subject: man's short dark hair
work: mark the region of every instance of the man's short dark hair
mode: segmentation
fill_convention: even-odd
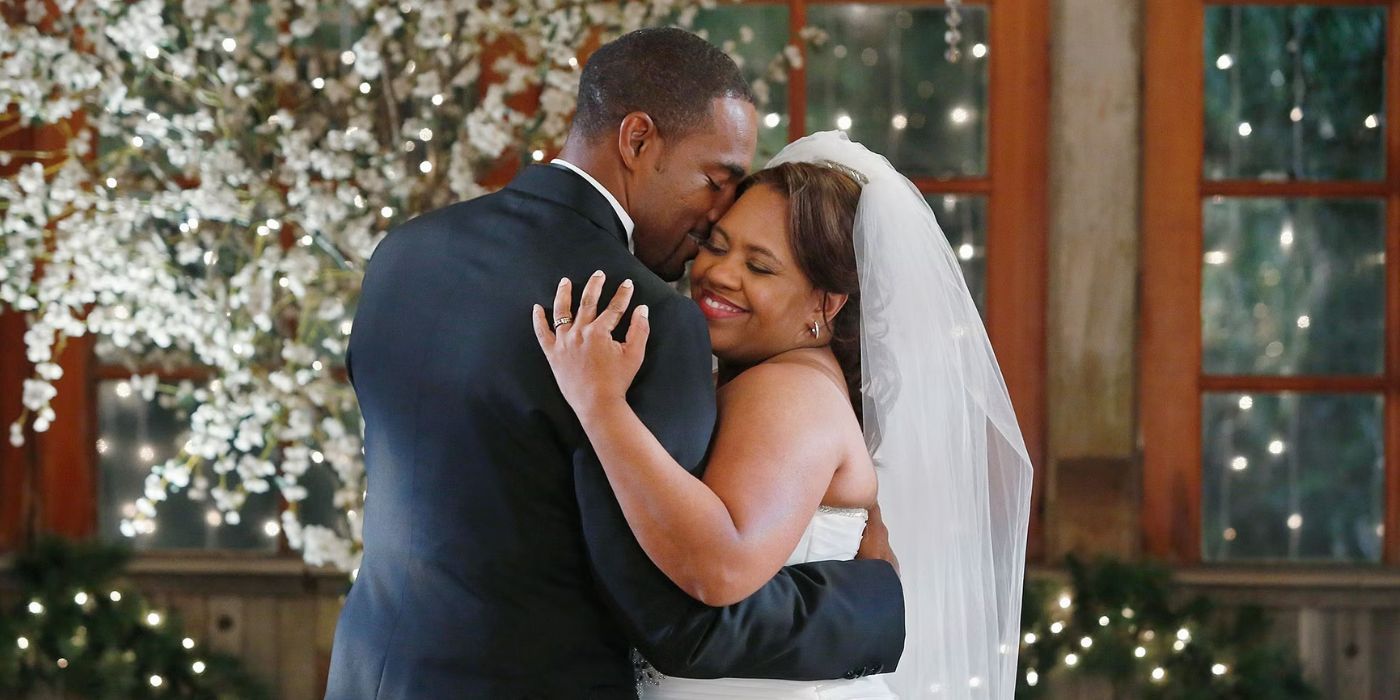
[[[589,59],[581,75],[573,130],[590,140],[616,131],[622,119],[631,112],[644,112],[650,116],[663,136],[674,138],[682,137],[704,126],[710,116],[713,99],[735,98],[754,103],[753,93],[734,62],[728,55],[698,36],[679,28],[648,28],[634,31],[600,47]]]

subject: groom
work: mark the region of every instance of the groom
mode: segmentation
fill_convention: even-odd
[[[582,73],[576,117],[560,161],[525,169],[505,190],[417,217],[383,239],[367,269],[350,345],[350,372],[363,414],[369,485],[364,524],[364,558],[335,634],[327,698],[636,698],[630,646],[668,675],[818,680],[892,671],[903,649],[904,610],[899,580],[886,561],[825,562],[788,567],[749,599],[728,608],[710,608],[690,598],[655,568],[635,541],[591,447],[559,391],[533,335],[528,311],[535,302],[549,306],[560,278],[582,279],[603,269],[611,289],[628,277],[636,282],[634,303],[650,305],[651,334],[646,360],[628,396],[633,408],[679,462],[699,475],[715,421],[707,328],[696,306],[662,281],[677,279],[710,227],[730,204],[756,145],[754,97],[729,57],[695,36],[676,28],[635,31],[597,50]]]

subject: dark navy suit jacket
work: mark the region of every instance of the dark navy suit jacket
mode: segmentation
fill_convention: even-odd
[[[715,422],[715,402],[706,324],[694,303],[678,294],[629,253],[621,224],[605,198],[578,175],[557,166],[532,166],[502,191],[422,215],[387,234],[368,266],[350,340],[349,369],[365,423],[366,466],[369,484],[363,524],[364,558],[336,629],[327,698],[636,698],[630,648],[635,645],[663,674],[691,677],[756,677],[815,680],[894,670],[903,647],[904,611],[900,584],[890,565],[880,561],[826,562],[787,567],[752,597],[728,608],[710,608],[688,597],[654,566],[633,538],[595,454],[557,386],[533,333],[530,312],[536,302],[549,308],[560,277],[582,281],[598,268],[608,273],[607,299],[624,278],[636,281],[634,304],[649,304],[652,329],[645,362],[629,394],[630,404],[678,462],[699,475]]]

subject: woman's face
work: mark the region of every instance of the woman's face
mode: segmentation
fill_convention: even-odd
[[[809,331],[814,320],[822,324],[823,338],[827,337],[821,312],[823,298],[796,263],[788,232],[788,200],[769,186],[759,184],[749,188],[712,228],[709,239],[702,244],[691,269],[691,293],[707,320],[714,354],[728,364],[753,365],[785,351],[818,344]]]

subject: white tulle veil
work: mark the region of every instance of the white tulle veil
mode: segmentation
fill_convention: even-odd
[[[923,195],[884,158],[835,131],[815,133],[786,146],[768,165],[799,161],[852,171],[863,184],[853,230],[861,293],[862,400],[866,439],[879,471],[879,502],[901,570],[907,611],[906,646],[900,665],[889,681],[902,698],[1012,698],[1015,690],[1020,610],[1033,471],[997,361],[954,254]]]

